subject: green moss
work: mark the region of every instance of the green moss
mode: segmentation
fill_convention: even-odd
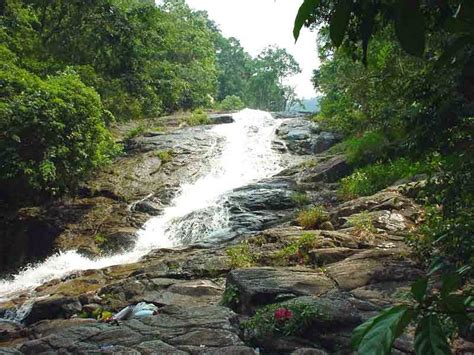
[[[139,136],[143,134],[146,130],[145,126],[141,125],[138,126],[132,129],[128,132],[127,133],[124,138],[127,140],[129,140]]]

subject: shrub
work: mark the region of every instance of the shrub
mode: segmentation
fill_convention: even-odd
[[[292,201],[296,203],[299,206],[303,206],[308,204],[310,200],[307,194],[306,193],[294,192],[293,192],[291,196]]]
[[[231,95],[227,96],[219,103],[218,108],[224,111],[237,111],[242,109],[245,108],[245,105],[241,99],[241,98],[235,95]]]
[[[204,110],[201,109],[197,109],[192,112],[191,116],[186,119],[187,124],[191,126],[206,125],[211,123],[211,122],[207,114]]]
[[[360,137],[355,137],[345,140],[344,144],[348,161],[349,163],[358,165],[369,162],[373,162],[384,157],[386,147],[388,143],[386,137],[382,133],[374,131],[367,131]]]
[[[240,268],[251,267],[255,264],[257,257],[250,249],[250,246],[248,242],[243,242],[239,244],[226,249],[226,253],[230,258],[230,266],[233,268]]]
[[[273,304],[259,309],[251,319],[243,323],[243,327],[260,337],[268,337],[274,335],[281,335],[288,336],[301,334],[305,332],[308,327],[315,319],[324,317],[323,313],[317,308],[311,305],[294,302],[283,304]]]
[[[377,163],[358,169],[351,175],[342,179],[339,190],[340,197],[344,199],[352,199],[361,196],[366,196],[371,195],[389,186],[399,180],[404,178],[408,178],[420,173],[426,172],[428,168],[425,164],[418,162],[412,162],[404,158],[401,158],[395,161],[387,163]]]
[[[67,72],[44,80],[14,66],[2,66],[0,70],[0,95],[3,99],[0,108],[0,159],[1,163],[0,181],[6,195],[10,196],[16,191],[22,191],[22,195],[39,199],[38,192],[42,195],[57,195],[75,187],[79,181],[96,168],[110,162],[112,157],[119,153],[119,148],[113,141],[104,124],[103,111],[99,96],[94,90],[85,86],[75,74]]]
[[[165,164],[171,162],[173,159],[173,153],[170,151],[157,151],[155,155],[161,160],[162,164]]]
[[[305,229],[314,229],[319,227],[323,223],[329,220],[329,216],[327,212],[324,207],[319,205],[320,206],[315,206],[304,210],[299,212],[297,216],[297,221],[299,225]]]
[[[141,124],[127,132],[124,138],[126,139],[124,140],[130,140],[139,136],[143,134],[146,130],[146,128]]]

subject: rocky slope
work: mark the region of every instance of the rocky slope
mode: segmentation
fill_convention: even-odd
[[[349,338],[353,328],[382,308],[397,301],[421,273],[403,241],[405,236],[418,222],[420,207],[402,192],[408,188],[392,187],[371,196],[343,202],[336,197],[337,180],[351,171],[343,156],[323,153],[306,157],[307,161],[287,169],[274,177],[237,190],[230,195],[229,203],[239,207],[231,215],[235,222],[228,238],[218,244],[207,243],[174,249],[155,250],[137,263],[81,272],[37,287],[34,301],[23,295],[0,305],[0,314],[7,315],[27,311],[22,324],[0,321],[0,351],[4,353],[42,354],[47,353],[238,354],[266,353],[271,354],[303,354],[350,353]],[[137,227],[145,217],[160,212],[160,207],[174,192],[174,184],[163,186],[148,174],[136,175],[137,161],[142,160],[141,171],[151,164],[153,150],[169,148],[157,134],[135,139],[134,148],[140,152],[119,165],[128,167],[120,171],[123,175],[108,174],[89,185],[88,196],[79,200],[106,199],[109,206],[120,206],[140,195],[140,200],[125,217],[113,209],[105,213],[100,225],[107,230]],[[266,306],[275,303],[283,307],[308,310],[304,324],[290,334],[263,332],[250,317]],[[320,153],[320,133],[308,122],[291,120],[280,128],[274,149],[288,149],[296,154]],[[198,128],[186,137],[179,136],[169,140],[176,155],[176,170],[161,170],[156,174],[175,175],[188,180],[199,169],[180,160],[185,155],[206,154],[210,149],[196,151],[195,139],[209,141],[205,128]],[[314,229],[304,230],[293,221],[299,207],[293,196],[295,192],[307,194],[306,204],[325,204],[330,220]],[[158,315],[112,323],[95,320],[138,302],[152,303],[159,307]],[[395,353],[412,353],[410,337],[402,337],[395,344]],[[142,179],[152,195],[133,191]],[[82,227],[88,223],[88,213],[83,213],[73,225]],[[326,148],[336,141],[338,137],[328,137]],[[122,191],[132,194],[125,198]]]

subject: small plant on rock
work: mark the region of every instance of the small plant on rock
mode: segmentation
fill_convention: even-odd
[[[366,210],[360,213],[349,218],[349,224],[353,227],[354,231],[354,235],[359,239],[365,241],[373,241],[374,237],[377,232],[377,230],[373,224],[372,219],[370,215]]]
[[[250,246],[248,242],[244,241],[237,245],[230,247],[226,249],[226,253],[230,259],[230,266],[233,268],[243,268],[250,267],[254,266],[257,258],[256,254],[251,251]]]
[[[307,230],[311,229],[315,229],[319,227],[323,223],[329,221],[329,215],[324,207],[319,205],[300,211],[297,216],[297,221],[300,226]]]
[[[259,309],[253,317],[243,324],[244,329],[248,330],[258,337],[268,337],[274,335],[282,335],[287,336],[296,335],[304,333],[312,322],[317,318],[323,317],[323,313],[317,308],[311,305],[299,303],[289,303],[287,304],[273,304]]]
[[[173,159],[173,153],[170,151],[160,151],[156,152],[156,157],[158,157],[164,165],[165,164],[171,162]]]
[[[282,260],[286,262],[294,262],[304,265],[310,263],[310,257],[309,252],[315,247],[316,243],[316,235],[309,233],[304,233],[300,238],[274,254],[273,258],[277,260]]]
[[[131,130],[125,135],[125,139],[128,140],[135,138],[143,134],[146,130],[144,126],[143,125],[139,125]]]
[[[226,288],[222,297],[222,299],[221,304],[226,307],[233,308],[239,304],[239,291],[237,287],[233,285],[228,285],[230,286],[226,286]]]
[[[293,202],[300,207],[307,205],[310,201],[310,200],[307,194],[303,192],[304,193],[298,192],[294,192],[293,194],[292,192],[291,198]]]

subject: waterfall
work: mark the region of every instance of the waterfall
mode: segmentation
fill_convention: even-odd
[[[228,215],[224,203],[226,194],[234,189],[273,175],[282,169],[278,153],[272,150],[272,141],[276,128],[281,123],[266,112],[247,109],[233,115],[234,123],[213,126],[212,130],[223,138],[223,146],[218,156],[213,157],[210,163],[211,168],[207,173],[191,183],[183,185],[169,207],[165,208],[162,215],[151,218],[138,233],[136,243],[133,249],[122,254],[91,259],[81,255],[75,251],[65,251],[51,256],[39,264],[28,266],[8,279],[0,280],[0,301],[6,300],[21,292],[27,292],[48,281],[63,277],[77,271],[89,269],[98,269],[110,266],[136,262],[151,251],[158,248],[182,246],[193,242],[205,241],[207,236],[226,228],[228,221]]]

